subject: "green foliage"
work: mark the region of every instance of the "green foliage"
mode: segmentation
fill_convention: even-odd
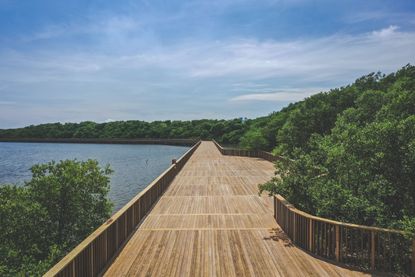
[[[310,98],[296,111],[290,114],[289,119],[278,132],[277,141],[283,137],[286,145],[277,147],[278,152],[288,151],[294,161],[277,163],[276,177],[269,182],[260,186],[260,191],[266,190],[272,193],[279,193],[301,209],[320,216],[359,224],[415,230],[415,81],[415,68],[408,65],[396,73],[386,76],[379,74],[371,74],[358,80],[346,90],[355,98],[352,104],[341,104],[336,115],[332,114],[331,108],[319,102],[308,110],[303,109],[307,106]],[[334,91],[332,95],[340,95],[338,91]],[[323,121],[327,127],[319,126]],[[329,102],[331,98],[323,97]],[[336,103],[346,103],[342,100]]]
[[[37,266],[36,261],[45,260],[49,251],[48,245],[45,243],[48,239],[48,232],[47,227],[50,223],[45,209],[38,203],[31,200],[27,190],[21,187],[9,186],[2,186],[0,189],[0,242],[0,275],[14,275],[18,273],[20,267],[23,263],[30,264],[32,268]]]
[[[0,138],[99,138],[170,138],[174,139],[187,138],[215,139],[220,142],[228,144],[238,144],[240,138],[248,127],[241,119],[223,120],[205,120],[179,121],[155,121],[151,123],[137,120],[121,121],[100,124],[88,121],[77,124],[72,123],[60,124],[62,123],[43,124],[35,126],[29,126],[24,128],[14,129],[0,130]]]
[[[253,150],[262,149],[266,147],[267,146],[267,142],[264,136],[260,131],[261,130],[250,129],[241,139],[241,143],[240,143],[243,148],[251,149]]]
[[[32,178],[23,188],[12,185],[4,185],[0,187],[0,276],[28,275],[33,276],[40,275],[46,271],[59,259],[105,221],[109,217],[112,205],[106,197],[109,190],[109,176],[111,172],[110,167],[100,168],[96,161],[90,160],[84,162],[67,160],[57,163],[53,162],[32,166]]]
[[[353,106],[358,95],[361,90],[355,85],[334,89],[328,92],[322,92],[312,96],[302,101],[292,104],[278,112],[273,113],[266,117],[258,118],[250,121],[249,128],[244,135],[246,135],[251,132],[260,132],[267,142],[263,144],[261,148],[269,151],[273,149],[276,154],[287,156],[291,156],[296,147],[302,148],[307,147],[307,142],[313,134],[328,134],[334,125],[338,114],[348,108]],[[241,146],[248,148],[256,148],[250,143],[255,143],[255,140],[246,140]],[[365,83],[362,79],[361,83]]]
[[[109,184],[110,180],[108,176],[111,172],[108,166],[103,169],[99,168],[97,161],[91,160],[84,162],[73,160],[66,160],[59,163],[51,162],[46,164],[36,165],[32,167],[33,178],[26,185],[34,201],[41,203],[46,209],[51,220],[54,224],[50,226],[50,233],[55,236],[54,240],[60,243],[63,242],[71,244],[80,237],[84,237],[90,233],[107,218],[111,211],[111,204],[106,198],[109,188]]]

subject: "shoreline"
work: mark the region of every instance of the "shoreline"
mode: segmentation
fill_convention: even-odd
[[[197,143],[198,139],[116,139],[80,138],[0,138],[0,142],[30,143],[63,143],[86,144],[131,144],[154,145],[162,145],[185,146],[192,146]]]

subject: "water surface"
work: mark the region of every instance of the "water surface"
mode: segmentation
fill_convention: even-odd
[[[119,209],[139,192],[145,188],[148,184],[170,166],[172,159],[180,157],[187,151],[188,147],[176,146],[152,145],[130,145],[108,144],[75,144],[53,143],[18,143],[0,142],[0,184],[10,183],[21,185],[26,181],[31,179],[30,167],[35,164],[48,162],[53,160],[58,161],[68,159],[75,159],[79,160],[96,159],[103,166],[109,163],[114,172],[111,178],[111,188],[109,193],[109,197],[114,203],[114,211]]]

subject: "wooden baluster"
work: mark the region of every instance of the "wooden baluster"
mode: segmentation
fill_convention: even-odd
[[[136,225],[135,220],[135,204],[133,204],[132,207],[132,227],[131,232],[133,231]]]
[[[412,276],[414,276],[415,277],[415,237],[412,242]]]
[[[323,233],[324,237],[323,244],[323,255],[327,257],[328,257],[328,250],[329,234],[329,226],[328,224],[324,222],[323,225],[324,230]]]
[[[288,224],[288,209],[289,208],[285,207],[284,208],[283,215],[284,213],[283,221],[284,231],[288,234],[289,229]]]
[[[293,219],[293,242],[296,243],[297,241],[297,237],[296,230],[297,232],[296,228],[297,230],[296,226],[297,228],[296,224],[297,226],[296,221],[296,214],[295,212],[291,212],[293,213],[292,219],[293,217],[292,221]]]
[[[104,232],[104,247],[103,251],[104,249],[105,265],[109,259],[108,254],[108,230],[107,228]]]
[[[338,225],[335,226],[336,236],[335,235],[336,239],[336,246],[335,251],[336,261],[339,262],[340,260],[340,226]]]
[[[277,200],[275,194],[274,197],[274,217],[277,221]]]
[[[119,220],[118,219],[115,223],[116,227],[115,225],[115,234],[116,240],[115,238],[116,244],[116,249],[120,248],[119,247],[119,243],[118,239],[119,239],[118,231],[119,227],[118,229],[119,224]]]
[[[373,231],[371,231],[371,247],[370,256],[371,266],[371,270],[375,270],[375,232]]]
[[[90,246],[90,265],[91,269],[90,267],[91,276],[94,276],[94,265],[93,260],[94,256],[93,245],[95,243],[91,243]]]
[[[124,217],[125,218],[125,222],[124,226],[125,230],[124,229],[124,234],[123,243],[128,235],[128,210],[127,210]]]
[[[316,228],[317,239],[316,242],[316,250],[318,251],[316,251],[318,255],[321,255],[321,227],[320,229],[321,225],[321,222],[319,221],[317,221]]]
[[[313,247],[314,231],[314,225],[313,227],[314,223],[313,221],[310,217],[309,222],[309,251],[312,252],[313,252]]]

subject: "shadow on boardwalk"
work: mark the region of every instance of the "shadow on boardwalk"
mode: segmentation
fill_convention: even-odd
[[[262,239],[266,240],[281,241],[284,243],[284,246],[289,247],[294,247],[294,245],[288,236],[279,228],[271,228],[273,229],[269,230],[270,235],[269,237],[265,237]]]

